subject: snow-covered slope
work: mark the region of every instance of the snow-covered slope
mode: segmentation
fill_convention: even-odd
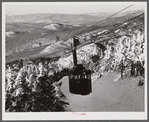
[[[87,45],[77,50],[77,56],[78,64],[84,63],[88,63],[91,59],[91,56],[97,55],[99,50],[100,50],[97,46],[96,44],[91,44]],[[70,54],[62,56],[58,61],[58,66],[61,68],[72,68],[73,64],[73,57],[71,52]]]

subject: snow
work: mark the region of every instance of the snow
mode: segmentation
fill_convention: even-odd
[[[83,95],[71,94],[69,91],[69,82],[68,77],[64,77],[59,81],[62,82],[61,90],[68,100],[70,105],[69,106],[70,110],[76,112],[85,112],[90,111],[88,112],[103,111],[143,111],[144,109],[144,97],[143,88],[138,87],[137,85],[138,81],[135,79],[131,79],[127,78],[123,80],[122,81],[120,77],[117,82],[114,81],[117,77],[118,74],[114,72],[110,72],[103,76],[103,77],[92,82],[92,93],[89,95],[81,96]],[[137,99],[133,96],[137,95],[138,98],[136,98],[141,100],[139,103],[139,100],[135,106],[136,101],[134,100]],[[132,89],[135,89],[136,92],[132,92]]]
[[[60,26],[57,24],[52,24],[42,27],[46,29],[49,30],[57,30]]]
[[[32,48],[39,47],[41,45],[39,44],[34,44],[33,43]]]
[[[118,29],[114,32],[116,33],[120,32],[120,29]]]
[[[11,37],[11,35],[16,34],[12,31],[8,32],[7,31],[5,35],[8,37]]]
[[[80,27],[82,25],[72,25],[75,27]]]
[[[107,32],[107,30],[103,30],[103,31],[97,33],[97,35],[99,35],[105,32]]]
[[[43,23],[44,22],[49,23],[53,22],[50,20],[37,20],[39,21],[35,21],[35,23]]]
[[[99,54],[98,53],[98,47],[93,43],[94,44],[90,44],[85,46],[81,48],[76,51],[77,52],[77,56],[78,64],[82,63],[82,61],[85,61],[86,63],[90,61],[90,56],[95,55]],[[61,67],[65,68],[69,68],[73,66],[73,57],[71,53],[70,55],[69,55],[66,57],[61,57],[58,61],[58,66]]]

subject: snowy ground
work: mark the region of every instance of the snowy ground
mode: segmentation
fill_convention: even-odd
[[[68,77],[64,77],[59,81],[62,82],[61,90],[68,100],[70,105],[68,107],[68,111],[82,112],[86,112],[103,111],[112,111],[110,112],[117,111],[144,111],[144,86],[137,86],[138,82],[137,78],[133,78],[128,77],[121,80],[121,78],[117,79],[119,76],[120,75],[114,72],[109,72],[104,76],[92,82],[92,92],[91,94],[86,96],[78,95],[71,94],[69,91],[69,82]]]

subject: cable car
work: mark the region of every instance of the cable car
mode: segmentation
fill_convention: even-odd
[[[70,93],[74,94],[87,95],[91,93],[92,92],[91,83],[91,71],[89,69],[85,69],[82,64],[77,64],[77,61],[76,48],[79,40],[76,38],[74,38],[73,41],[73,61],[74,65],[72,69],[69,70],[69,89]]]

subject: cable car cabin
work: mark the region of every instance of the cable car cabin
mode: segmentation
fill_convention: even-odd
[[[82,64],[81,64],[79,65],[77,66],[79,67],[74,67],[74,68],[70,70],[69,75],[69,89],[71,93],[76,94],[87,95],[91,93],[92,92],[91,89],[91,71],[84,68]]]
[[[73,59],[74,65],[72,69],[70,69],[69,74],[69,91],[74,94],[88,95],[89,94],[92,92],[91,85],[91,71],[87,69],[84,69],[86,68],[82,66],[84,65],[80,64],[78,65],[77,63],[76,48],[78,40],[75,38],[74,37],[73,44]]]

